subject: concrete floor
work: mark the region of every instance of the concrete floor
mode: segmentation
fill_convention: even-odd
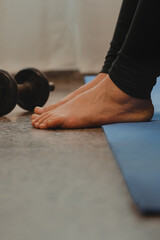
[[[33,129],[30,123],[30,115],[18,107],[16,107],[13,112],[0,119],[0,127],[1,131],[0,140],[0,240],[99,240],[144,240],[160,240],[160,217],[144,217],[137,210],[127,190],[123,179],[113,157],[101,128],[77,130],[46,130],[44,131]],[[57,83],[55,92],[51,94],[48,103],[56,101],[80,84],[77,82],[69,84],[65,83]]]

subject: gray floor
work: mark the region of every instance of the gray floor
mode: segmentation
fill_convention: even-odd
[[[1,131],[0,140],[0,240],[99,240],[144,240],[160,240],[160,217],[143,217],[137,210],[127,190],[123,179],[115,162],[104,135],[100,128],[95,129],[43,131],[32,128],[30,122],[30,115],[17,106],[14,111],[6,116],[0,119],[0,127]],[[73,89],[77,87],[78,83],[68,85],[64,82],[63,84],[57,84],[55,92],[50,95],[49,103],[59,99]]]

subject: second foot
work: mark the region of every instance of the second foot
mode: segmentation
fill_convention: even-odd
[[[143,100],[132,97],[128,95],[119,89],[112,81],[108,75],[105,79],[92,88],[80,94],[74,98],[62,105],[55,109],[45,112],[40,115],[34,114],[34,118],[32,118],[32,125],[37,128],[43,129],[54,128],[79,128],[94,127],[98,127],[102,125],[110,123],[125,122],[135,122],[148,121],[152,118],[154,110],[151,100]]]
[[[36,107],[34,111],[34,113],[39,115],[43,113],[54,109],[60,106],[69,101],[80,94],[90,89],[95,86],[105,78],[107,77],[107,74],[105,73],[101,73],[99,74],[90,82],[86,84],[85,84],[79,88],[68,95],[60,101],[47,107]],[[34,116],[33,117],[34,119]]]

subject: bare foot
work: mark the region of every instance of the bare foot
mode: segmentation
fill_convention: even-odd
[[[37,107],[34,109],[34,113],[39,115],[50,110],[52,110],[67,102],[76,96],[87,90],[88,90],[96,85],[106,77],[107,77],[107,74],[105,73],[101,73],[99,74],[90,82],[82,86],[73,92],[68,95],[60,101],[57,103],[50,105],[51,106],[40,108],[42,107]]]
[[[76,128],[95,127],[110,123],[125,122],[131,122],[148,121],[152,118],[154,110],[151,100],[143,100],[132,97],[128,95],[119,89],[112,81],[108,75],[106,78],[94,87],[86,91],[75,97],[66,103],[57,108],[44,113],[40,115],[35,115],[32,119],[32,123],[34,127],[42,129],[55,128]]]

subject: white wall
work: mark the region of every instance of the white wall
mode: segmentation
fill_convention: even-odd
[[[60,69],[64,70],[69,69],[78,69],[83,72],[96,72],[100,70],[104,60],[114,29],[121,3],[122,0],[0,0],[0,68],[10,71],[17,71],[22,68],[31,66],[36,67],[42,70]]]

